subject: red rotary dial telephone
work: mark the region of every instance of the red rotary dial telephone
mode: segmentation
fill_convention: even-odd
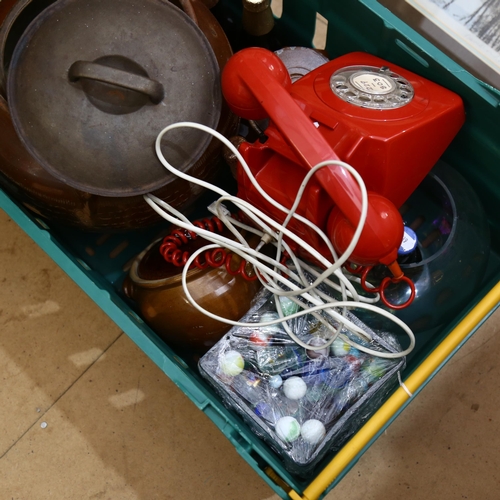
[[[361,174],[368,191],[368,214],[361,237],[349,260],[363,266],[382,264],[388,265],[395,277],[403,276],[396,259],[403,236],[403,221],[397,209],[417,187],[445,150],[464,122],[463,103],[458,95],[400,67],[366,53],[351,53],[328,62],[292,84],[285,65],[274,53],[261,48],[249,48],[236,53],[225,66],[222,76],[223,94],[233,112],[244,118],[258,120],[268,117],[271,125],[264,131],[268,140],[241,144],[239,150],[262,188],[284,206],[290,207],[307,170],[325,160],[340,159],[350,164]],[[339,253],[343,252],[350,242],[360,217],[361,195],[359,187],[350,173],[340,166],[328,166],[318,171],[308,186],[297,211],[324,230]],[[251,183],[242,168],[238,168],[238,196],[250,202],[281,223],[286,218],[284,214],[264,200]],[[313,231],[293,219],[288,227],[330,259],[327,247]]]

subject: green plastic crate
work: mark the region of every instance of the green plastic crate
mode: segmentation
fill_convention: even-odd
[[[498,305],[500,294],[500,287],[496,286],[500,276],[500,215],[497,209],[500,195],[500,91],[476,79],[384,8],[376,0],[351,0],[347,2],[336,2],[329,0],[283,0],[283,14],[277,22],[286,44],[312,46],[318,13],[328,21],[326,48],[331,59],[353,50],[369,52],[421,75],[458,93],[464,100],[467,116],[466,123],[444,156],[445,160],[459,170],[479,193],[489,215],[492,235],[492,255],[483,288],[470,303],[466,311],[433,337],[419,341],[418,352],[410,359],[403,375],[408,384],[413,383],[414,394],[419,392]],[[238,452],[280,497],[312,500],[322,496],[337,484],[362,454],[410,401],[399,389],[376,416],[335,457],[327,456],[323,463],[326,468],[316,479],[302,480],[289,474],[273,451],[253,434],[236,414],[226,409],[196,371],[178,356],[145,325],[121,291],[126,263],[153,240],[159,228],[122,235],[106,235],[84,234],[46,223],[21,207],[6,194],[0,190],[0,206],[109,316],[218,427],[233,444]],[[237,0],[222,0],[237,12],[241,8]],[[121,252],[111,252],[119,247]]]

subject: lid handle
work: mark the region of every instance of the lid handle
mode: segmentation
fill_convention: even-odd
[[[164,96],[164,90],[162,84],[152,79],[125,71],[100,64],[95,62],[83,61],[76,61],[71,66],[68,72],[68,77],[71,82],[75,82],[82,78],[93,80],[114,85],[139,92],[148,96],[153,105],[161,102]]]

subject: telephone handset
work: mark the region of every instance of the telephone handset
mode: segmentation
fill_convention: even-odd
[[[437,161],[464,122],[463,103],[457,95],[404,69],[365,53],[352,53],[328,62],[292,84],[286,68],[277,55],[264,49],[250,48],[236,53],[228,62],[222,73],[222,92],[232,111],[246,119],[270,119],[265,141],[243,142],[238,148],[262,188],[283,205],[290,207],[305,175],[304,168],[309,169],[322,161],[340,159],[352,165],[360,174],[368,189],[368,215],[359,241],[349,261],[362,266],[386,264],[396,277],[402,274],[396,259],[403,236],[403,222],[397,208],[405,201]],[[353,176],[340,166],[328,166],[318,171],[306,190],[297,211],[324,230],[340,254],[350,243],[361,214],[361,192]],[[240,167],[238,173],[238,195],[266,212],[277,221],[284,221],[285,215],[262,198]],[[294,220],[288,226],[327,257],[331,257],[324,242],[308,227]]]

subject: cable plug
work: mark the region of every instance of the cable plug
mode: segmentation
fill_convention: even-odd
[[[221,211],[223,215],[227,217],[231,217],[231,213],[224,204],[221,203],[217,205],[217,201],[213,201],[207,208],[208,211],[217,217],[219,217]],[[220,212],[219,212],[217,211],[217,207],[219,208]]]
[[[255,250],[259,252],[262,248],[263,247],[269,243],[274,240],[276,240],[275,236],[268,233],[264,233],[255,249]]]
[[[262,237],[261,236],[261,241],[263,244],[267,244],[276,239],[275,235],[272,235],[268,233],[264,233]]]

